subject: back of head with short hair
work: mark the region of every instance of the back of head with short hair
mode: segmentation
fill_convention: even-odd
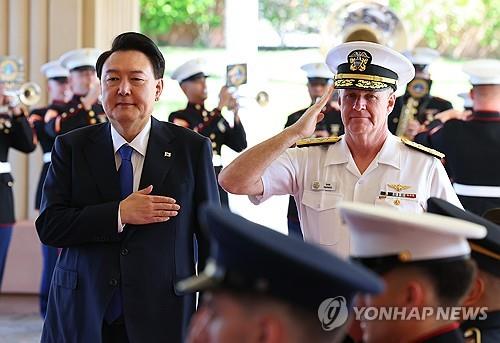
[[[434,290],[440,306],[455,306],[460,305],[460,301],[468,292],[476,275],[477,270],[476,263],[470,259],[461,259],[450,261],[435,261],[431,263],[417,264],[412,265],[430,279],[434,286]]]
[[[165,60],[157,45],[148,37],[142,34],[135,32],[127,32],[119,35],[114,39],[110,50],[106,51],[100,55],[96,63],[96,70],[98,78],[101,79],[101,75],[103,66],[108,57],[113,53],[117,51],[139,51],[146,55],[150,61],[153,69],[155,79],[160,79],[164,77],[165,64]]]

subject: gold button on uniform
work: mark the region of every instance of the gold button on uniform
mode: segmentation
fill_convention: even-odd
[[[91,109],[88,113],[88,114],[90,117],[94,117],[95,116],[95,112],[92,110]]]
[[[95,118],[91,118],[90,120],[90,124],[96,124],[96,122],[97,122]]]
[[[215,139],[216,136],[213,132],[212,134],[211,132],[210,137],[211,140]]]
[[[74,113],[75,109],[74,108],[70,108],[69,111],[70,113]]]
[[[399,201],[401,200],[398,199],[394,200],[393,204],[397,206],[399,206],[401,202]]]

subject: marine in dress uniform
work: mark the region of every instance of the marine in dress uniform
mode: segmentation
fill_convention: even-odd
[[[281,133],[243,153],[220,174],[219,181],[224,188],[238,194],[247,194],[255,205],[274,195],[293,195],[297,203],[304,240],[320,244],[328,249],[344,256],[349,255],[349,232],[341,223],[338,206],[342,200],[363,202],[378,206],[395,208],[400,211],[418,213],[424,210],[428,198],[434,195],[460,205],[440,159],[441,154],[390,134],[387,128],[387,115],[395,98],[393,92],[397,85],[404,85],[413,78],[413,66],[404,56],[382,45],[366,42],[348,42],[333,48],[328,55],[326,64],[333,70],[338,70],[335,80],[335,88],[340,89],[339,98],[346,134],[340,137],[316,138],[299,141],[296,148],[288,148],[297,136],[306,136],[313,133],[313,125],[329,93],[325,94],[320,102],[312,106],[300,121],[286,129]],[[376,141],[364,144],[365,136],[378,137]],[[308,131],[301,128],[302,123]]]
[[[64,104],[51,104],[48,108],[45,117],[46,124],[45,128],[48,135],[54,138],[58,135],[63,134],[72,130],[90,125],[101,123],[107,121],[102,105],[98,102],[99,90],[99,85],[95,71],[95,64],[100,52],[97,49],[85,48],[70,51],[64,54],[59,59],[59,64],[70,71],[70,83],[73,96],[71,100]]]
[[[462,210],[440,199],[434,198],[428,200],[428,211],[434,213],[470,221],[487,227],[487,234],[485,238],[481,239],[473,239],[469,240],[471,247],[471,256],[475,261],[479,269],[476,280],[468,298],[464,302],[466,306],[477,308],[485,307],[487,316],[484,318],[480,317],[476,318],[469,318],[460,324],[467,343],[492,343],[500,342],[500,299],[498,296],[498,290],[500,286],[500,225],[500,208],[489,210],[485,215],[485,219],[467,211]]]
[[[41,201],[43,184],[50,164],[51,152],[54,141],[53,137],[49,136],[45,129],[44,117],[49,107],[41,107],[31,111],[29,119],[36,133],[41,148],[43,153],[43,165],[38,183],[35,201],[35,209],[39,211]],[[51,101],[49,106],[58,106],[63,107],[65,104],[65,97],[69,88],[68,80],[69,74],[68,70],[60,65],[58,61],[52,61],[45,64],[41,67],[41,71],[47,79],[48,92]],[[53,271],[57,261],[58,253],[59,249],[42,244],[43,265],[40,289],[40,312],[43,318],[45,317],[48,297]]]
[[[456,191],[464,208],[479,215],[492,208],[500,207],[500,161],[497,156],[500,146],[500,60],[475,60],[465,63],[462,70],[470,76],[470,81],[472,85],[471,96],[473,100],[473,113],[464,120],[452,118],[433,121],[431,129],[421,134],[428,141],[428,145],[446,154],[445,162]]]
[[[353,303],[353,298],[357,293],[368,294],[380,293],[383,289],[379,278],[364,268],[340,259],[318,247],[284,235],[266,227],[251,222],[222,208],[204,207],[201,213],[202,222],[210,238],[210,261],[201,274],[178,282],[177,289],[183,292],[203,291],[203,299],[197,313],[191,321],[188,342],[210,342],[229,343],[236,342],[244,337],[246,342],[259,342],[273,332],[268,342],[330,342],[338,342],[343,336],[347,315]],[[325,300],[331,302],[322,308]],[[337,313],[333,310],[338,305]]]
[[[340,207],[341,214],[351,232],[351,258],[377,273],[383,278],[386,284],[386,291],[379,295],[367,295],[357,303],[359,307],[394,307],[401,311],[406,309],[407,313],[390,320],[372,320],[361,318],[364,343],[381,342],[464,342],[458,323],[452,318],[438,317],[438,306],[449,307],[459,306],[473,282],[476,267],[470,258],[471,249],[466,239],[482,239],[486,234],[486,228],[481,225],[463,220],[430,213],[402,213],[389,209],[379,208],[359,203],[343,203]],[[433,312],[424,315],[423,308],[434,308]],[[418,316],[407,316],[414,309],[420,312]]]
[[[300,68],[306,73],[308,81],[307,85],[312,105],[323,94],[327,85],[333,82],[334,75],[325,63],[307,63]],[[342,135],[344,131],[339,109],[337,99],[332,99],[332,101],[328,102],[322,111],[325,116],[316,126],[315,137],[325,137]],[[296,204],[294,198],[290,196],[287,216],[288,222],[288,233],[293,236],[303,238],[300,225]],[[285,128],[293,124],[305,113],[308,108],[304,108],[289,115],[285,124]]]
[[[12,148],[25,153],[29,153],[35,150],[36,146],[36,138],[24,111],[19,105],[14,106],[15,99],[5,96],[5,84],[0,81],[0,288],[2,281],[3,275],[8,249],[12,234],[12,229],[15,222],[14,204],[13,193],[12,189],[14,180],[11,173],[11,165],[8,161],[8,151]]]
[[[416,48],[409,56],[416,70],[415,78],[408,84],[404,95],[397,98],[393,111],[389,114],[388,123],[389,129],[391,133],[411,139],[415,137],[415,132],[411,132],[401,127],[410,125],[408,121],[416,121],[415,124],[425,125],[432,122],[435,115],[438,113],[452,108],[452,103],[439,97],[433,96],[430,93],[432,82],[431,76],[429,72],[429,67],[433,61],[439,57],[439,53],[433,49],[425,48]],[[419,141],[417,140],[418,143],[426,143]]]
[[[212,143],[214,168],[217,177],[222,168],[221,148],[224,144],[236,152],[240,152],[247,147],[246,134],[243,126],[238,115],[238,106],[235,99],[231,95],[226,87],[223,87],[219,95],[220,101],[218,106],[211,111],[206,109],[204,103],[207,97],[206,79],[207,75],[204,71],[203,61],[199,59],[195,59],[187,62],[178,67],[172,74],[172,79],[177,80],[188,99],[188,103],[185,109],[173,112],[169,116],[169,121],[181,126],[191,129],[210,139]],[[223,116],[221,111],[225,111],[226,107],[234,112],[234,125],[231,126],[227,120]],[[222,205],[228,206],[228,194],[219,186],[219,194]]]

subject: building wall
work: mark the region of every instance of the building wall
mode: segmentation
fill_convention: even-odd
[[[25,80],[36,82],[44,89],[45,81],[39,70],[41,65],[50,60],[56,59],[65,52],[72,49],[86,47],[96,47],[104,50],[109,48],[113,37],[122,32],[139,30],[139,0],[0,0],[0,55],[16,56],[23,58],[25,69]],[[38,147],[34,153],[27,155],[11,150],[9,158],[13,168],[16,217],[18,221],[37,218],[33,208],[35,193],[42,162],[41,151]],[[36,240],[36,235],[30,237],[26,243],[14,229],[14,235],[5,270],[3,291],[38,292],[38,280],[17,279],[14,274],[20,269],[29,274],[31,269],[38,268],[41,263],[29,262],[30,257],[39,261],[39,244]],[[25,262],[17,260],[19,247],[34,252],[32,257],[23,254],[26,265],[19,266]],[[36,106],[44,106],[46,102],[46,94],[43,89],[42,101]],[[17,244],[19,239],[23,240],[23,244]],[[40,275],[35,271],[32,275]]]

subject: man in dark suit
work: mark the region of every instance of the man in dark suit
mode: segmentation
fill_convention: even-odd
[[[35,223],[42,243],[63,248],[53,275],[42,342],[181,342],[185,336],[188,322],[195,309],[195,296],[181,294],[173,287],[177,281],[195,273],[194,236],[198,242],[199,269],[204,267],[208,243],[200,232],[197,213],[199,205],[204,202],[219,203],[216,180],[212,166],[210,141],[190,130],[151,118],[154,102],[158,100],[163,88],[164,58],[156,45],[143,34],[128,32],[115,37],[111,49],[99,57],[96,68],[101,84],[104,108],[110,122],[86,127],[58,137],[53,148],[52,163],[45,182],[40,216]]]

